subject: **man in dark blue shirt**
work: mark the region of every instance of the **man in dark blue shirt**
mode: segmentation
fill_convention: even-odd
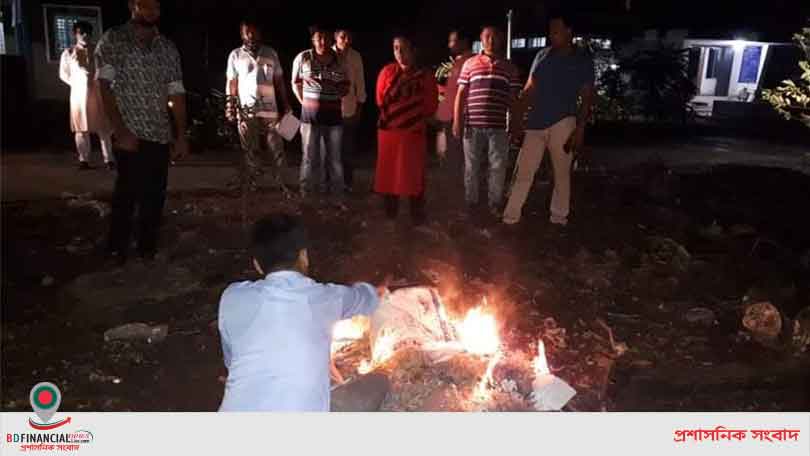
[[[550,215],[551,223],[563,226],[567,224],[570,207],[570,178],[573,155],[584,144],[584,129],[591,111],[594,80],[594,65],[590,55],[574,46],[571,21],[563,14],[551,16],[549,27],[550,47],[539,51],[532,65],[529,77],[520,97],[522,108],[529,108],[525,138],[519,154],[511,194],[502,218],[505,224],[514,224],[520,221],[522,209],[546,148],[550,149],[554,176],[554,189],[551,202]],[[515,119],[522,119],[522,109],[515,114]]]

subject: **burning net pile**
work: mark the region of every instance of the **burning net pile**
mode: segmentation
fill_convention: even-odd
[[[575,393],[567,384],[550,374],[541,341],[536,356],[522,352],[504,352],[495,316],[487,306],[486,300],[457,320],[449,317],[437,292],[432,288],[415,287],[397,290],[386,297],[375,314],[369,319],[360,317],[339,322],[334,329],[333,360],[347,380],[372,372],[384,373],[390,379],[391,389],[382,406],[382,411],[508,411],[559,410]]]

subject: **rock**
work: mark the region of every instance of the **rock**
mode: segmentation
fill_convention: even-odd
[[[335,389],[331,394],[331,411],[338,412],[370,412],[379,410],[391,387],[388,377],[380,373],[372,373],[361,377],[351,382],[343,385]]]
[[[711,310],[706,308],[700,307],[696,307],[688,310],[685,315],[685,318],[689,323],[706,326],[711,326],[715,323],[716,319],[715,313]]]
[[[687,272],[691,261],[691,256],[687,249],[675,241],[669,238],[652,236],[647,239],[649,250],[649,259],[656,263],[669,266],[678,272]]]
[[[95,210],[98,214],[100,218],[104,218],[110,213],[111,209],[109,204],[102,202],[98,200],[92,199],[92,194],[88,193],[76,195],[71,193],[63,192],[61,196],[63,199],[67,199],[67,205],[71,208],[80,208],[87,207]]]
[[[48,287],[52,286],[55,282],[54,278],[50,276],[45,276],[41,281],[41,285],[44,287]]]
[[[116,340],[144,341],[148,343],[160,343],[168,336],[168,325],[164,324],[155,326],[151,326],[143,323],[129,323],[109,330],[104,333],[104,338],[105,342]]]
[[[710,226],[704,227],[699,228],[698,234],[705,239],[713,241],[721,240],[724,236],[725,232],[722,226],[720,226],[715,220]]]
[[[799,312],[793,322],[793,328],[792,341],[795,348],[799,353],[804,353],[810,350],[810,307],[808,307]]]
[[[780,312],[771,302],[764,301],[747,305],[744,314],[742,321],[743,326],[751,332],[755,339],[759,341],[768,343],[773,342],[777,339],[781,332],[782,328],[782,318]]]
[[[749,225],[739,224],[735,224],[730,227],[729,231],[732,236],[736,237],[740,237],[751,236],[756,235],[757,232],[755,228]]]

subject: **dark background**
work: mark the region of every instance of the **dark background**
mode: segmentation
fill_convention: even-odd
[[[691,37],[731,39],[737,37],[767,41],[790,41],[791,35],[805,25],[810,15],[810,0],[774,0],[765,2],[640,0],[502,1],[317,2],[241,0],[162,0],[161,30],[176,43],[182,55],[186,88],[193,94],[207,95],[211,89],[223,90],[225,63],[229,52],[240,44],[238,25],[241,18],[252,15],[264,26],[265,42],[277,50],[287,73],[296,54],[309,47],[308,26],[316,22],[329,28],[346,27],[355,32],[355,48],[363,54],[369,98],[362,138],[373,137],[374,117],[373,88],[379,68],[392,60],[390,40],[397,31],[406,31],[416,39],[422,63],[434,66],[447,59],[447,31],[460,27],[476,37],[482,24],[506,25],[506,12],[514,9],[514,33],[516,37],[544,36],[548,14],[563,7],[574,15],[578,35],[612,38],[616,46],[642,36],[647,29],[688,29]],[[3,131],[17,133],[21,147],[38,143],[71,143],[67,128],[67,89],[63,100],[42,100],[34,94],[32,76],[38,63],[4,60],[4,65],[25,65],[27,74],[3,71],[4,120]],[[31,19],[29,40],[42,41],[41,3],[89,4],[102,6],[104,28],[122,24],[130,17],[126,0],[86,0],[82,2],[63,0],[23,0]],[[513,59],[525,72],[534,52],[522,51],[514,52]],[[26,122],[34,130],[48,134],[22,135]],[[52,68],[40,69],[41,77],[57,77]],[[23,103],[26,92],[33,98],[31,103]]]

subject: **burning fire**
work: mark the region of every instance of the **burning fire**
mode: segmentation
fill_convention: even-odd
[[[462,322],[457,326],[459,334],[460,340],[466,351],[470,353],[482,355],[493,355],[499,350],[500,342],[495,316],[484,312],[483,307],[487,304],[485,299],[484,304],[469,311]]]
[[[550,370],[548,365],[543,341],[538,339],[538,355],[534,358],[533,363],[534,370],[537,376],[542,375],[549,374]]]
[[[392,356],[394,352],[394,345],[397,340],[393,333],[385,332],[378,337],[374,344],[372,352],[372,360],[374,365],[382,364]]]
[[[383,332],[376,340],[373,346],[371,360],[365,359],[361,361],[357,368],[357,372],[361,375],[364,375],[370,372],[376,367],[382,364],[390,358],[394,353],[394,345],[397,339],[391,332]]]
[[[493,380],[493,372],[495,367],[502,358],[502,352],[498,351],[493,358],[489,361],[486,372],[474,390],[473,395],[474,400],[481,402],[489,401],[491,397],[490,385]]]
[[[334,325],[332,333],[333,335],[333,340],[357,340],[362,338],[368,329],[369,322],[367,317],[358,316],[351,319],[343,320],[339,321]]]
[[[334,354],[341,350],[341,349],[357,340],[362,339],[369,327],[369,321],[367,317],[361,316],[357,316],[350,319],[338,321],[334,326],[332,332],[332,336],[331,353]]]

